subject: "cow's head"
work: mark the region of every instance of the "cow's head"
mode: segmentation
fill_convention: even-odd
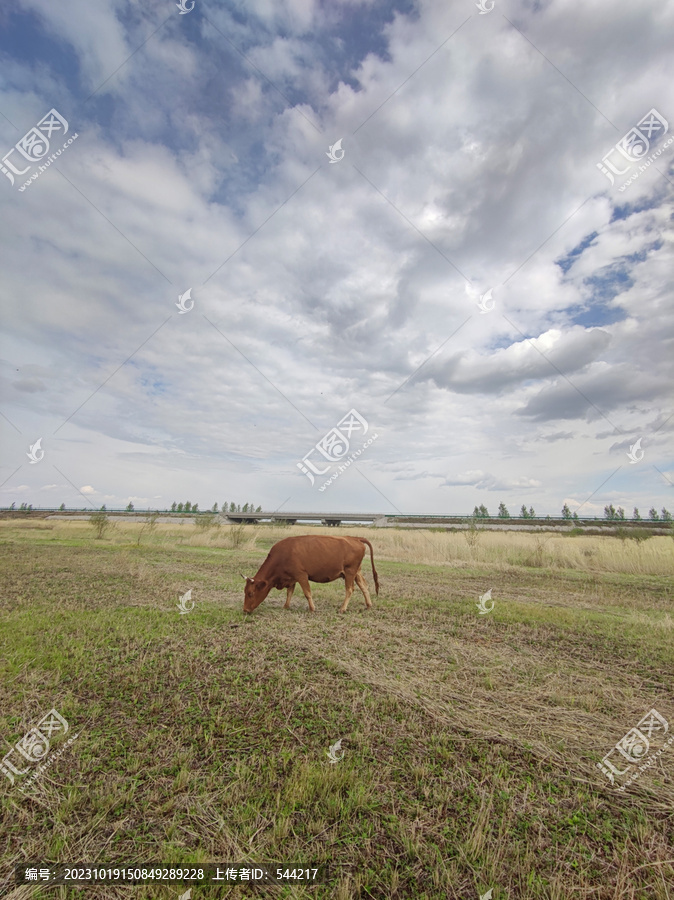
[[[256,609],[269,593],[271,586],[266,580],[257,578],[246,577],[244,604],[243,609],[244,613],[249,613]]]

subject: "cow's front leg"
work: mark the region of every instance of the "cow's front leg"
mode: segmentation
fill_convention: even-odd
[[[298,580],[306,598],[311,612],[315,612],[315,606],[313,602],[310,585],[308,578],[304,577],[300,577]]]
[[[287,597],[286,601],[284,605],[284,609],[290,609],[290,602],[293,595],[295,589],[296,583],[294,583],[287,587]]]

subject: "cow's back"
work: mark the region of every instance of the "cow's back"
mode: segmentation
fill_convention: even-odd
[[[336,579],[345,566],[358,568],[365,552],[365,546],[355,538],[310,535],[285,538],[275,544],[269,552],[264,568],[269,568],[269,574],[274,576],[286,573],[294,576],[305,572],[310,580],[327,581]]]

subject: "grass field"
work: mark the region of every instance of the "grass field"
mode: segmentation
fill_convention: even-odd
[[[674,900],[674,743],[622,793],[595,765],[654,707],[674,727],[674,540],[665,536],[639,541],[609,537],[528,535],[520,533],[445,533],[415,530],[246,526],[199,531],[192,525],[157,525],[153,530],[125,520],[98,540],[86,522],[2,520],[0,530],[4,590],[0,598],[0,734],[6,754],[53,706],[78,738],[23,792],[30,774],[0,779],[0,895],[11,897],[179,898],[185,886],[15,887],[12,866],[25,863],[119,865],[266,862],[329,868],[324,886],[193,887],[192,900],[221,897],[436,898],[475,900],[492,888],[492,899]],[[312,615],[298,587],[289,612],[282,609],[286,592],[274,592],[251,616],[243,618],[243,574],[251,576],[280,537],[308,533],[360,534],[372,541],[382,589],[368,612],[357,590],[344,617],[338,614],[344,582],[312,586],[317,612]],[[478,615],[477,598],[491,588],[494,611]],[[177,598],[191,588],[194,609],[179,615]],[[343,758],[331,765],[326,751],[340,738]],[[67,739],[58,738],[46,759],[55,755]],[[368,557],[362,571],[373,589]]]

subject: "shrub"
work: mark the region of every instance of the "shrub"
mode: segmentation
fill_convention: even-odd
[[[481,535],[484,529],[481,529],[476,526],[474,519],[469,521],[467,529],[463,531],[463,535],[472,553],[477,549]]]
[[[89,517],[89,522],[93,527],[95,531],[95,539],[102,539],[106,531],[110,526],[110,522],[105,512],[104,506],[101,510],[94,513]]]
[[[213,528],[220,528],[220,522],[217,516],[212,512],[207,513],[199,516],[195,519],[195,526],[199,529],[204,531]]]
[[[140,529],[137,541],[137,546],[139,546],[143,535],[146,531],[151,534],[155,531],[159,514],[158,510],[150,514]]]

